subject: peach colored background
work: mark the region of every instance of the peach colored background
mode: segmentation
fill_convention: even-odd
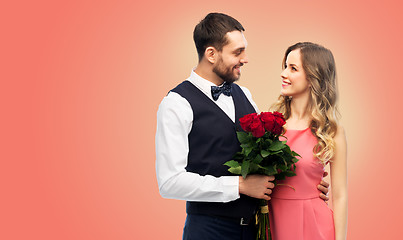
[[[323,0],[275,1],[149,1],[145,3],[137,1],[10,1],[2,3],[0,9],[0,80],[0,132],[1,186],[0,209],[0,239],[180,239],[185,216],[185,205],[183,201],[163,199],[159,196],[155,174],[154,137],[158,104],[169,90],[188,76],[197,59],[192,37],[193,27],[210,11],[224,12],[238,19],[245,27],[250,62],[244,68],[240,84],[249,88],[261,110],[266,110],[279,94],[281,61],[283,53],[288,46],[298,41],[314,41],[333,50],[338,68],[342,121],[347,131],[349,148],[349,239],[401,239],[401,230],[397,227],[402,217],[401,170],[403,166],[400,143],[402,115],[402,94],[403,18],[401,13],[402,3],[397,0],[369,1],[327,1]]]

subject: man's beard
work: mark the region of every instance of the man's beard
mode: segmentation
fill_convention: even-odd
[[[241,75],[237,76],[234,73],[234,68],[229,68],[225,66],[221,58],[219,58],[217,64],[213,69],[213,72],[227,83],[232,83],[238,80],[240,76]]]

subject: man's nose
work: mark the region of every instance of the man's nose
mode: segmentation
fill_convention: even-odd
[[[245,54],[247,53],[243,54],[243,56],[240,61],[240,62],[244,64],[248,63],[249,60],[247,54]]]

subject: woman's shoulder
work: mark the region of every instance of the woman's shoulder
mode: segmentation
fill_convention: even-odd
[[[343,146],[346,142],[346,135],[344,126],[339,123],[337,125],[337,129],[336,133],[334,137],[334,139],[337,145],[338,144],[343,144]]]

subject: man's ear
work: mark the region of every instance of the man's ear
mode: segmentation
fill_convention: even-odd
[[[205,51],[205,57],[210,63],[214,64],[217,60],[217,51],[214,47],[210,46],[211,47],[207,47]]]

